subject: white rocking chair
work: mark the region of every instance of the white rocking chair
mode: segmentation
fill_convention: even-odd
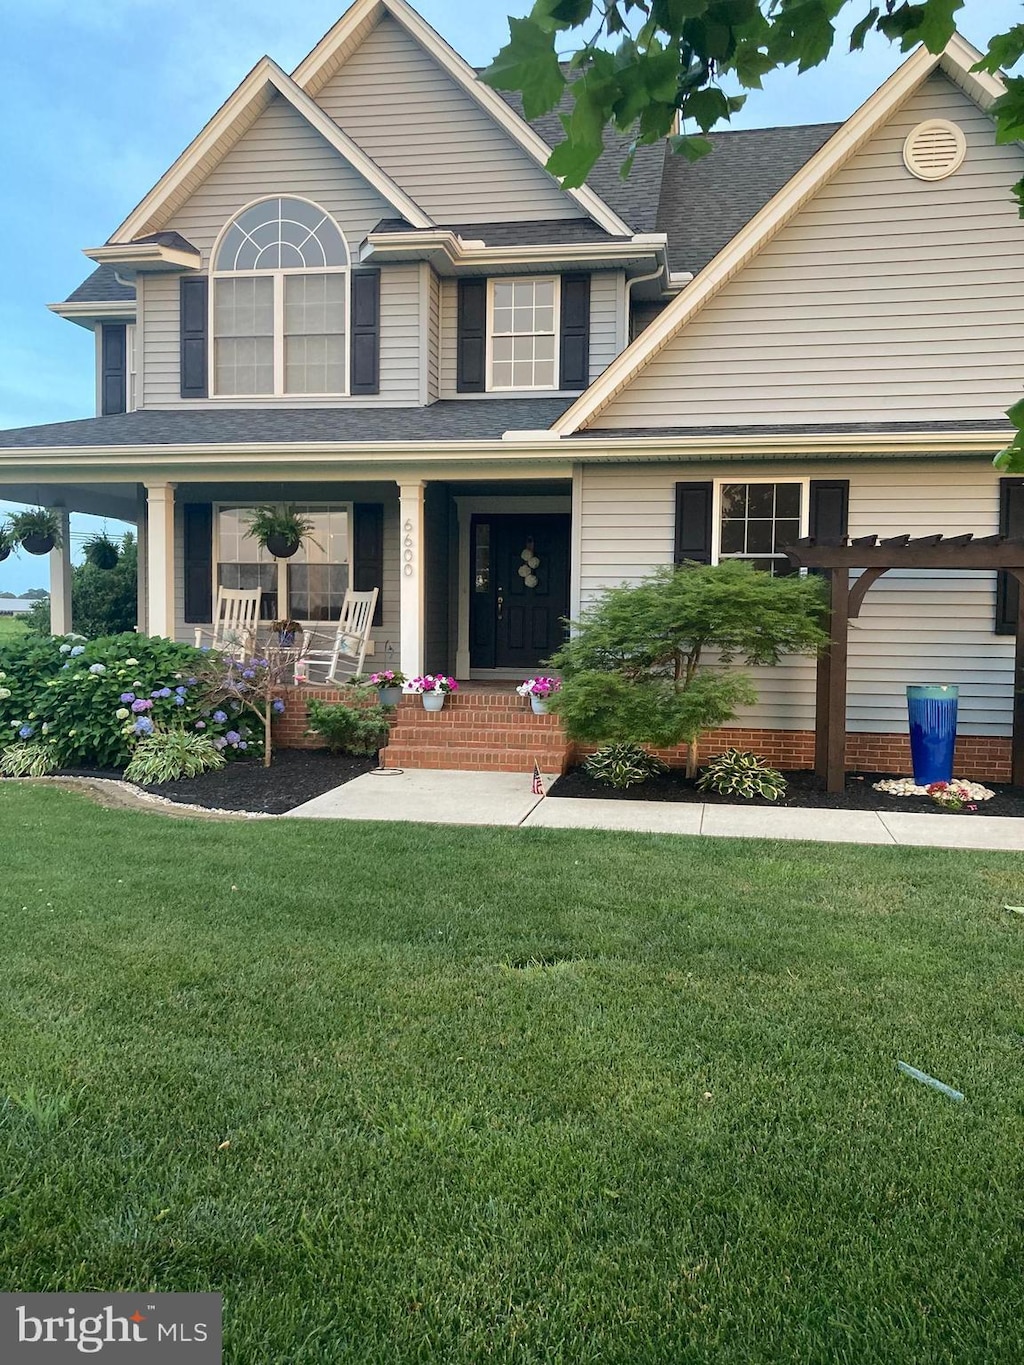
[[[255,647],[262,590],[258,587],[251,590],[218,589],[212,633],[197,626],[195,633],[195,647],[204,647],[204,636],[209,642],[208,648],[229,652],[238,651],[251,653]]]
[[[311,649],[304,651],[301,662],[305,664],[307,678],[310,682],[319,681],[310,675],[312,669],[326,669],[325,683],[345,682],[362,673],[366,654],[372,651],[370,637],[379,588],[366,592],[346,591],[332,648],[321,650]],[[308,638],[312,641],[317,638],[316,632],[308,632]],[[342,669],[346,671],[347,677],[339,676]]]

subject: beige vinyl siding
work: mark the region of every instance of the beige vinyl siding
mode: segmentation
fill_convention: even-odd
[[[591,277],[590,382],[594,381],[625,347],[624,329],[625,325],[625,277],[622,271],[595,272]]]
[[[581,476],[581,593],[584,607],[604,587],[638,580],[656,566],[673,562],[674,488],[676,481],[711,478],[752,479],[850,478],[850,534],[992,534],[998,530],[998,476],[986,461],[916,461],[771,467],[763,463],[734,466],[640,464],[583,466]],[[905,686],[912,683],[958,683],[961,689],[960,729],[963,734],[1008,734],[1011,724],[1013,640],[993,634],[995,575],[983,572],[918,572],[887,573],[868,593],[860,616],[850,629],[848,727],[852,731],[899,732],[906,728]],[[811,659],[787,659],[775,668],[754,670],[760,698],[756,707],[741,712],[737,722],[767,728],[811,729],[814,723],[814,665]]]
[[[354,259],[370,227],[394,211],[287,102],[277,97],[168,225],[168,230],[178,231],[202,251],[204,268],[209,268],[210,253],[222,228],[246,204],[268,194],[295,194],[314,201],[336,216]],[[416,265],[386,266],[381,275],[381,393],[335,401],[353,405],[412,404],[419,402],[420,324]],[[139,303],[143,324],[143,404],[148,407],[205,406],[200,400],[181,400],[179,380],[179,278],[174,275],[152,275],[145,280]],[[324,399],[252,399],[248,405],[325,406]],[[247,406],[244,400],[231,399],[232,406]]]
[[[428,312],[427,333],[425,341],[427,361],[427,401],[431,403],[438,399],[440,392],[440,346],[441,324],[441,282],[433,270],[427,265]]]
[[[624,347],[624,272],[593,272],[591,279],[590,326],[590,377],[591,383]],[[440,397],[445,398],[459,397],[457,389],[457,280],[450,278],[441,279],[440,326]],[[508,393],[503,391],[499,396],[508,397]],[[530,396],[537,396],[537,391],[531,391]]]
[[[381,502],[384,507],[383,539],[384,563],[381,589],[382,623],[373,629],[374,654],[367,656],[367,667],[397,667],[399,655],[399,605],[400,583],[399,508],[396,488],[390,485],[342,484],[303,485],[286,494],[289,502]],[[245,500],[240,497],[237,489],[220,489],[214,486],[194,485],[187,489],[179,489],[176,495],[174,546],[174,579],[175,635],[180,642],[193,643],[197,623],[185,623],[184,618],[184,554],[182,506],[187,502],[209,501],[235,504],[269,498],[270,493],[253,484]],[[317,649],[330,648],[331,640],[320,636],[314,644]],[[330,635],[330,623],[322,623],[321,629]],[[202,623],[202,629],[212,630],[212,623]]]
[[[1024,168],[1018,146],[995,146],[992,122],[943,75],[931,76],[899,112],[625,388],[592,424],[600,428],[812,422],[897,421],[998,418],[1018,395],[1024,364],[1024,230],[1009,192]],[[903,165],[902,148],[907,134],[922,120],[942,117],[958,123],[968,140],[967,159],[953,177],[935,182],[917,181]]]
[[[317,103],[436,223],[455,223],[583,217],[579,207],[439,65],[393,20],[386,16],[316,96]]]

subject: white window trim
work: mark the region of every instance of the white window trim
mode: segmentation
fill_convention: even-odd
[[[235,510],[254,510],[259,504],[246,504],[236,500],[213,503],[213,532],[212,599],[215,605],[219,588],[218,571],[221,561],[219,516],[222,511]],[[345,511],[347,523],[348,559],[350,586],[353,570],[354,532],[354,503],[347,500],[335,502],[311,501],[307,503],[297,500],[294,504],[300,512],[305,510],[320,511]],[[277,619],[287,619],[288,595],[287,570],[293,559],[272,560],[277,570],[277,583],[276,587],[279,615]],[[332,620],[311,620],[296,618],[303,628],[309,631],[324,631],[338,623]],[[238,561],[232,560],[227,563],[255,563],[260,561]]]
[[[560,313],[561,291],[561,275],[539,275],[535,276],[502,276],[489,278],[487,284],[485,373],[486,391],[496,393],[537,392],[558,393],[561,376],[560,371],[560,347],[561,325]],[[517,385],[499,386],[492,383],[494,290],[497,283],[545,283],[550,281],[554,285],[553,296],[554,382],[549,385]],[[546,333],[532,333],[520,335],[546,335]]]
[[[800,537],[806,537],[809,533],[810,494],[810,477],[777,475],[750,477],[740,473],[729,477],[716,478],[713,482],[712,533],[711,562],[716,565],[722,561],[720,556],[722,495],[722,486],[736,484],[797,484],[801,486]],[[736,559],[748,561],[750,557],[743,555],[726,555],[726,561]],[[776,556],[759,556],[763,558],[773,558]]]
[[[213,400],[223,402],[280,399],[293,399],[301,402],[350,396],[351,371],[351,285],[352,253],[345,235],[333,214],[315,201],[296,194],[262,195],[239,208],[221,227],[210,254],[210,283],[208,303],[208,362],[207,391]],[[292,199],[309,205],[325,215],[338,231],[345,248],[347,263],[343,266],[298,267],[293,269],[218,271],[215,267],[224,238],[239,217],[259,204],[281,199]],[[284,277],[291,275],[319,275],[340,274],[346,276],[343,387],[339,392],[293,393],[285,390],[284,301]],[[234,394],[218,394],[216,390],[216,364],[215,297],[217,280],[244,277],[270,278],[273,282],[274,346],[274,388],[270,393]]]
[[[126,324],[126,412],[136,411],[138,405],[137,342],[137,323],[131,322]]]

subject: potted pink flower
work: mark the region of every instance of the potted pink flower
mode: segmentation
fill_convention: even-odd
[[[529,698],[532,709],[536,714],[546,714],[548,699],[562,687],[559,679],[545,676],[540,676],[526,680],[515,689],[520,696]]]
[[[397,706],[401,698],[403,686],[407,681],[405,675],[399,670],[387,669],[369,675],[369,684],[378,690],[380,704],[386,706]]]
[[[404,684],[403,690],[408,693],[421,695],[423,707],[428,711],[441,711],[448,695],[458,690],[458,683],[454,678],[447,675],[428,675],[414,678]]]

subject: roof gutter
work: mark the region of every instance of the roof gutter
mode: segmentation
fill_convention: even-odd
[[[574,265],[606,266],[626,265],[639,259],[658,261],[652,278],[663,275],[668,283],[667,238],[665,234],[637,234],[628,238],[609,241],[541,244],[507,247],[488,247],[483,241],[465,238],[445,228],[404,233],[370,233],[360,248],[360,261],[430,260],[441,273],[456,273],[462,270],[486,270],[496,266],[529,267],[555,260],[563,260]]]
[[[98,264],[114,266],[119,274],[129,278],[138,273],[175,272],[201,269],[202,259],[199,250],[186,250],[153,242],[116,244],[84,249],[84,254]]]

